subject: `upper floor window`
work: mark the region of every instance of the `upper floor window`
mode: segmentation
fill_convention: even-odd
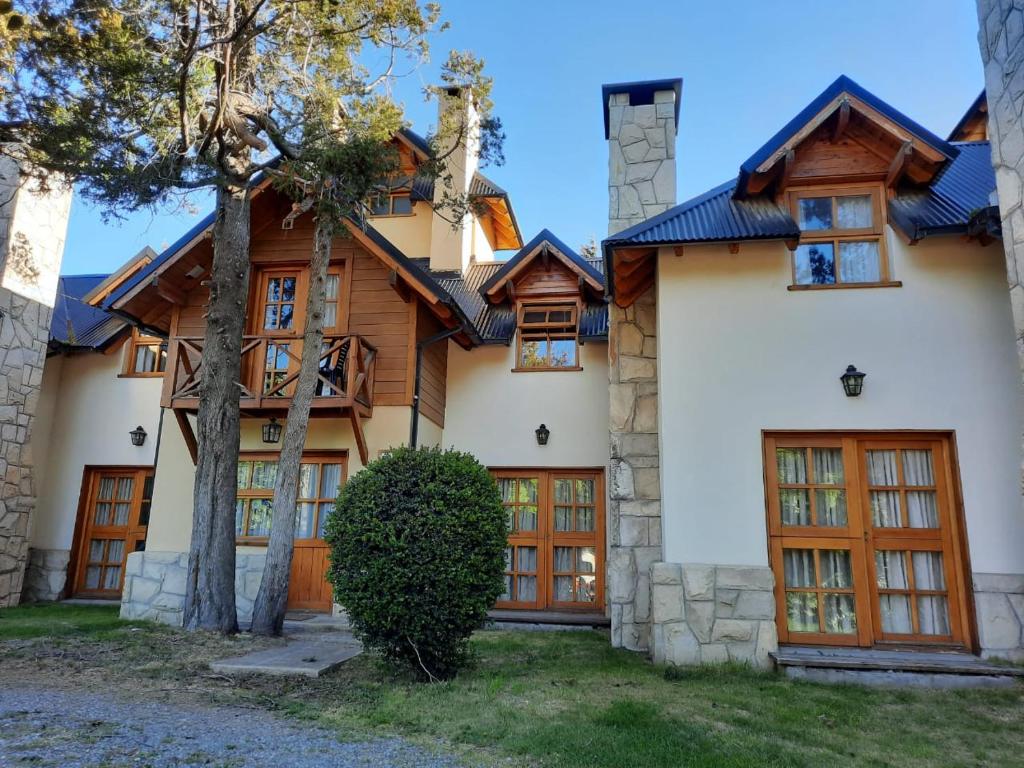
[[[126,367],[123,375],[138,377],[162,375],[166,367],[167,349],[167,344],[166,340],[153,336],[145,335],[133,328],[127,356]]]
[[[409,215],[412,213],[412,203],[409,191],[403,192],[396,192],[388,194],[378,194],[373,197],[370,204],[371,214],[375,216],[386,216]]]
[[[268,272],[263,275],[262,296],[262,329],[268,331],[285,331],[292,330],[294,326],[296,304],[298,293],[298,273]]]
[[[517,370],[570,370],[578,368],[578,306],[574,304],[553,304],[524,304],[519,307],[517,313],[518,339]]]
[[[816,286],[873,285],[888,283],[889,277],[884,242],[880,190],[876,186],[863,188],[798,190],[790,192],[791,210],[801,230],[800,242],[793,255],[793,280],[795,285]]]

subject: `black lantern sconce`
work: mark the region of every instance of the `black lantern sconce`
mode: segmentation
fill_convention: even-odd
[[[143,445],[148,434],[140,424],[136,429],[130,431],[130,437],[133,446],[139,447]]]
[[[845,372],[840,378],[845,394],[849,397],[856,397],[861,394],[863,387],[863,382],[866,374],[857,370],[855,366],[851,364],[847,368]]]
[[[262,426],[262,439],[264,443],[273,444],[279,442],[281,436],[282,428],[275,418],[271,417],[269,421]]]
[[[535,431],[535,433],[538,445],[543,446],[547,444],[550,436],[550,431],[543,422]]]

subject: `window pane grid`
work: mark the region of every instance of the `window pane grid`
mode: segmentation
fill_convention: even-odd
[[[851,552],[844,549],[809,549],[787,548],[783,550],[787,622],[790,632],[830,634],[856,634],[857,623]]]
[[[781,447],[776,450],[776,459],[781,521],[783,526],[847,527],[847,501],[846,474],[841,447]]]
[[[882,449],[866,451],[867,482],[873,525],[879,528],[938,529],[940,525],[937,504],[937,490],[933,468],[933,458],[931,449]]]
[[[794,255],[794,282],[798,285],[876,284],[885,280],[881,222],[876,207],[878,190],[831,195],[795,194],[793,211],[803,234]]]
[[[876,577],[882,620],[882,631],[888,635],[924,635],[946,637],[951,635],[948,606],[948,595],[943,568],[943,556],[941,551],[879,549],[875,554]]]
[[[323,538],[327,517],[333,509],[341,483],[343,465],[337,458],[307,459],[301,463],[296,507],[295,539]],[[239,460],[236,508],[236,537],[240,539],[264,539],[269,536],[274,486],[277,472],[277,460],[244,459]]]

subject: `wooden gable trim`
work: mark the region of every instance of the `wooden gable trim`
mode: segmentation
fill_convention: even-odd
[[[604,285],[595,279],[579,266],[576,262],[547,240],[543,240],[505,275],[504,279],[487,290],[486,295],[487,299],[493,303],[499,303],[507,297],[507,284],[514,283],[528,271],[536,258],[540,255],[546,265],[552,256],[560,263],[582,280],[584,284],[599,294],[604,294]],[[549,265],[544,268],[549,269]]]
[[[150,264],[157,255],[150,246],[145,246],[135,257],[112,274],[83,297],[83,302],[92,306],[98,306],[108,296],[141,270]]]

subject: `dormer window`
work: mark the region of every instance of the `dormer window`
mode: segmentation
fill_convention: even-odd
[[[793,254],[793,286],[824,287],[863,286],[889,284],[889,273],[884,244],[880,187],[853,187],[833,189],[818,188],[789,191],[791,211],[801,230],[800,242]]]
[[[578,305],[574,303],[523,303],[517,309],[518,345],[516,370],[578,370]]]
[[[412,214],[412,203],[410,193],[406,191],[399,191],[388,194],[377,194],[371,200],[370,206],[371,216],[396,216]]]

